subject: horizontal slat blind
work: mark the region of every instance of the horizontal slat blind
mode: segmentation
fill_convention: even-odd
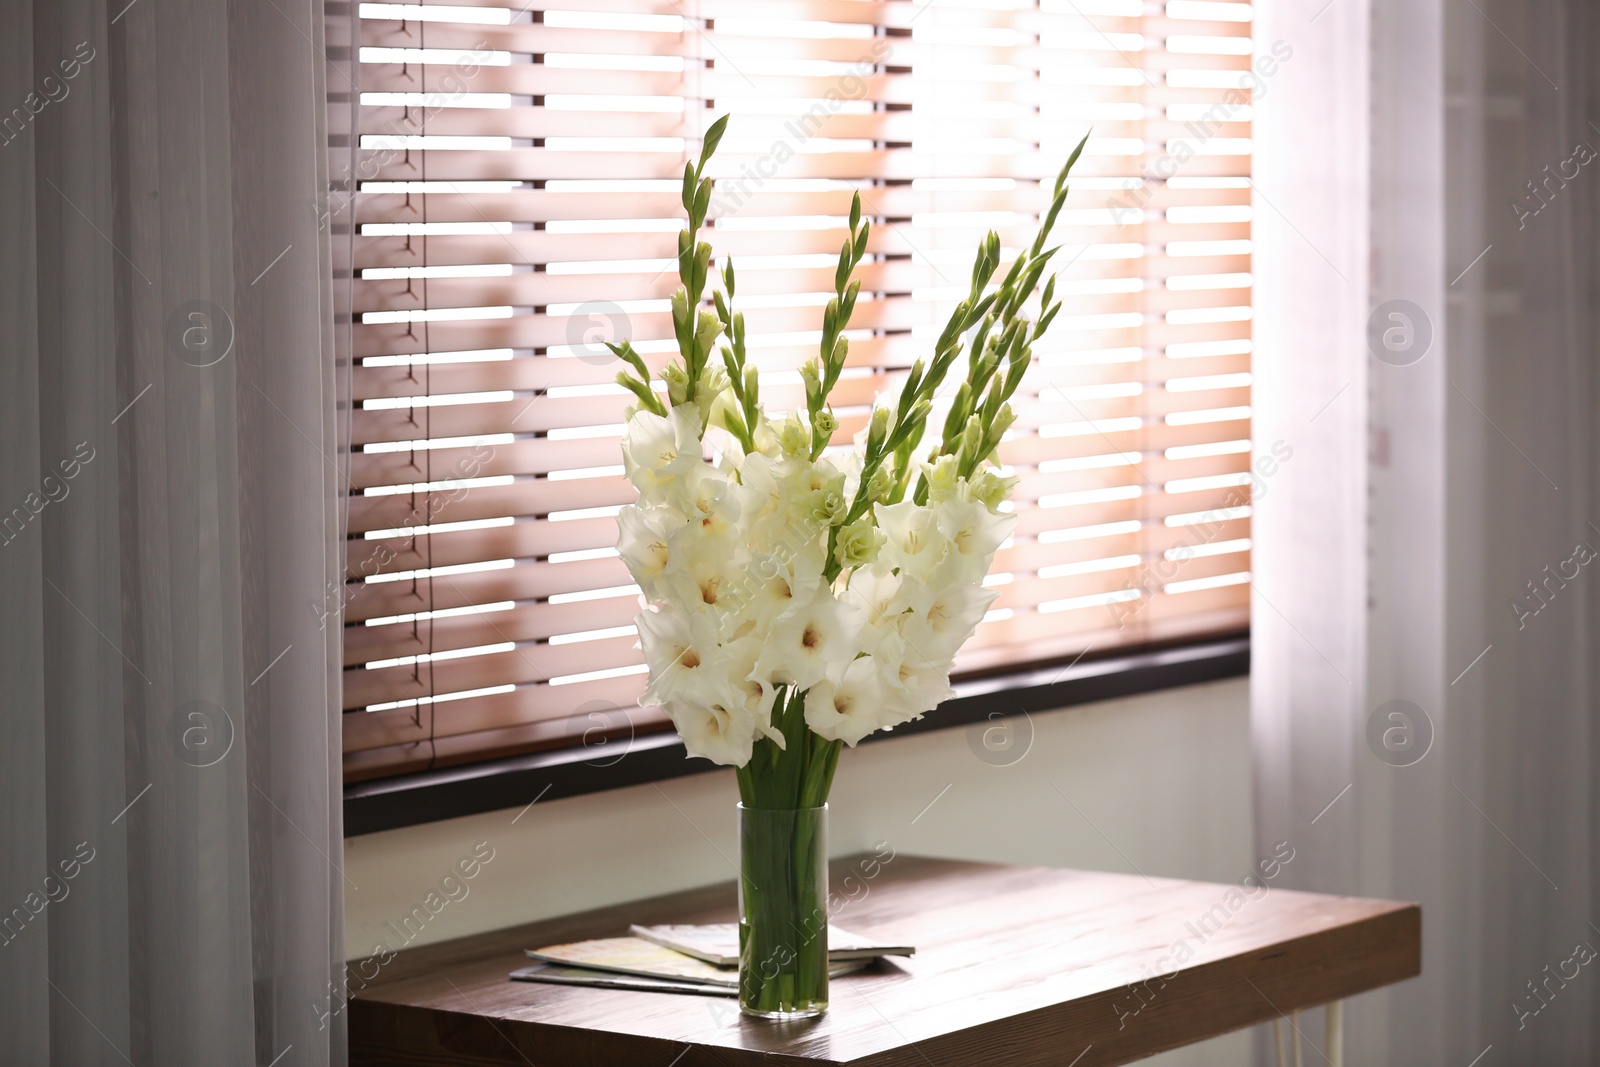
[[[627,394],[611,382],[619,367],[599,342],[627,336],[657,367],[669,357],[681,164],[717,113],[735,116],[711,169],[718,180],[710,242],[739,265],[739,294],[769,411],[803,403],[797,367],[812,354],[853,189],[875,222],[851,336],[851,368],[833,396],[843,445],[862,424],[873,398],[928,349],[966,278],[977,239],[991,227],[1011,249],[1031,238],[1046,179],[1089,125],[1095,127],[1057,232],[1065,308],[1037,353],[1003,457],[1019,476],[1017,533],[993,567],[1000,596],[958,664],[970,671],[1242,627],[1247,622],[1250,338],[1249,5],[1243,2],[784,0],[537,0],[527,8],[462,1],[422,7],[362,4],[362,163],[353,208],[359,228],[349,572],[345,600],[345,759],[352,780],[661,728],[665,720],[634,705],[645,680],[632,626],[638,595],[614,550],[616,508],[632,499],[618,452]]]

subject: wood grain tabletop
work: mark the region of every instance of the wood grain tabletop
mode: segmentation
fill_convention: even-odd
[[[915,957],[885,960],[831,983],[831,1009],[822,1019],[776,1024],[742,1017],[731,999],[516,982],[507,974],[527,964],[523,948],[626,933],[629,923],[726,922],[736,918],[733,882],[511,928],[397,953],[370,982],[352,981],[348,1009],[352,1067],[737,1067],[745,1064],[952,1067],[974,1064],[1093,1067],[1122,1063],[1418,975],[1421,961],[1421,913],[1414,904],[1271,889],[1271,882],[1217,884],[1109,873],[975,863],[886,854],[837,859],[831,869],[838,906],[831,920],[855,933],[917,945]]]

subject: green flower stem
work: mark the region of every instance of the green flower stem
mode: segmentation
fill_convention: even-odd
[[[804,693],[787,687],[780,691],[773,710],[773,724],[784,734],[785,748],[765,738],[757,742],[750,763],[736,771],[744,811],[741,815],[741,1004],[757,1012],[810,1011],[827,1005],[826,908],[826,845],[820,809],[826,804],[842,743],[820,738],[804,722]]]
[[[810,730],[804,719],[805,693],[784,686],[780,691],[772,712],[772,723],[785,737],[785,747],[781,748],[771,739],[757,739],[749,762],[736,770],[742,802],[748,807],[771,810],[819,807],[827,802],[842,742],[826,740]]]
[[[970,340],[968,388],[959,393],[945,424],[943,440],[930,456],[958,455],[960,473],[968,478],[994,454],[1006,429],[1015,421],[1008,403],[1031,360],[1031,343],[1040,337],[1061,308],[1061,302],[1050,303],[1056,290],[1054,275],[1046,282],[1037,322],[1029,323],[1021,309],[1036,289],[1057,249],[1044,247],[1068,195],[1067,180],[1089,137],[1085,135],[1057,174],[1050,205],[1030,248],[1019,254],[994,294],[979,328]],[[919,476],[912,498],[920,504],[927,501],[928,484],[925,476]],[[974,419],[978,420],[979,432],[970,447],[965,440]],[[988,266],[981,251],[978,266]]]
[[[844,367],[848,352],[848,343],[841,335],[848,325],[860,291],[860,282],[851,277],[864,256],[870,232],[870,221],[862,219],[860,194],[853,195],[849,221],[849,234],[843,243],[836,268],[834,296],[825,308],[818,360],[803,374],[807,391],[807,408],[813,439],[811,458],[815,461],[827,446],[836,423],[832,418],[823,418],[827,400]]]
[[[757,742],[750,761],[736,771],[742,804],[740,850],[741,854],[740,1005],[759,1013],[818,1011],[827,1006],[827,858],[823,809],[830,791],[842,743],[820,738],[804,722],[805,693],[786,686],[779,692],[771,718],[786,740],[784,749],[766,737]]]
[[[753,809],[746,805],[740,812],[740,1002],[745,1009],[762,1014],[820,1012],[828,1003],[826,839],[823,808]]]
[[[709,245],[698,240],[699,231],[706,219],[713,186],[712,180],[702,175],[725,131],[730,116],[724,115],[707,130],[698,163],[685,163],[681,195],[681,201],[688,217],[688,228],[679,235],[678,259],[681,287],[672,300],[675,335],[684,364],[684,402],[696,400],[697,387],[716,336],[703,327],[699,315],[712,252]]]

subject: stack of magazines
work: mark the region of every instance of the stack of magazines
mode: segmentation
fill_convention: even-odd
[[[717,996],[736,996],[738,991],[738,926],[731,924],[630,926],[630,936],[584,941],[525,950],[535,964],[510,973],[515,980]],[[878,943],[830,925],[828,929],[830,974],[834,978],[863,968],[881,956],[912,956],[913,946]]]

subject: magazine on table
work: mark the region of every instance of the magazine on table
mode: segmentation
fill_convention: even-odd
[[[734,923],[719,924],[632,925],[629,930],[634,936],[719,966],[730,967],[737,965],[739,951],[738,926]],[[882,956],[912,956],[915,950],[913,946],[886,943],[857,935],[831,924],[828,928],[829,959],[832,963],[875,959]]]
[[[731,997],[738,995],[736,987],[612,972],[563,965],[541,961],[512,972],[510,976],[513,980],[656,992]]]
[[[669,992],[705,992],[700,985],[736,993],[740,979],[736,966],[719,965],[634,935],[567,943],[525,950],[525,956],[557,969],[530,967],[513,973],[511,977],[522,980],[610,986],[621,988],[646,988],[638,985],[622,985],[614,980],[618,975],[674,984]],[[863,969],[873,957],[830,961],[829,977],[837,977]]]

